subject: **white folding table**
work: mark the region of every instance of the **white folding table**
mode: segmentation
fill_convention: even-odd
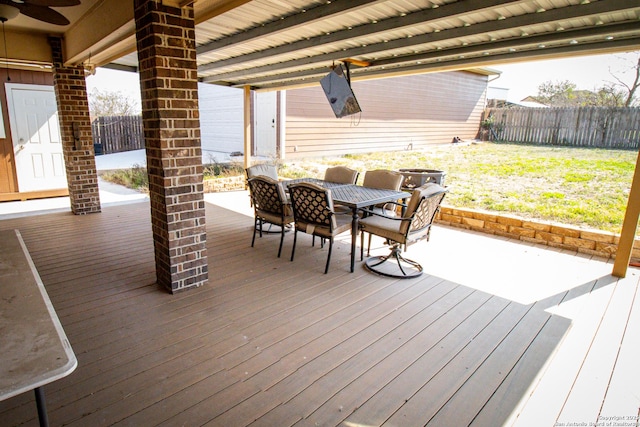
[[[31,390],[35,391],[40,426],[48,426],[48,421],[44,397],[43,386],[71,373],[77,367],[77,360],[53,307],[42,282],[18,230],[0,231],[0,401]]]

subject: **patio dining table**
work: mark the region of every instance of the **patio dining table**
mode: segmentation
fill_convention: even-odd
[[[331,190],[332,199],[336,203],[347,207],[351,209],[352,216],[351,237],[350,271],[354,272],[356,246],[358,231],[359,216],[358,211],[364,208],[408,198],[412,194],[402,191],[379,189],[367,187],[359,185],[330,182],[315,178],[299,178],[282,182],[286,189],[289,184],[301,182],[310,182]]]
[[[327,181],[316,178],[297,178],[293,179],[287,180],[282,181],[283,186],[284,184],[285,191],[288,191],[288,185],[302,182],[306,182],[315,184],[323,187],[329,189],[333,189],[338,187],[351,185],[353,184],[349,184]]]

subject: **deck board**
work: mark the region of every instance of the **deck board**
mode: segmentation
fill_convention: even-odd
[[[325,400],[362,375],[372,366],[410,338],[415,329],[408,331],[409,325],[416,327],[415,323],[430,324],[428,317],[433,315],[438,311],[431,301],[439,301],[443,294],[449,293],[450,286],[443,284],[431,285],[410,301],[412,308],[407,307],[404,318],[398,318],[399,314],[397,310],[390,309],[390,304],[398,304],[397,298],[388,300],[389,304],[379,305],[362,314],[353,322],[348,323],[293,353],[275,367],[275,369],[288,369],[291,373],[272,386],[268,391],[283,397],[284,404],[262,421],[276,425],[288,425],[292,420],[286,420],[292,413],[304,418],[316,409],[316,405],[310,406],[309,402],[317,402],[324,395]],[[366,390],[360,387],[353,396],[361,399]],[[384,335],[379,335],[381,325],[388,332]],[[407,297],[406,292],[396,297]],[[433,314],[426,306],[434,309]]]
[[[463,287],[455,286],[448,282],[443,282],[438,284],[438,292],[443,296],[433,295],[432,302],[425,305],[423,309],[410,318],[398,323],[397,327],[389,329],[388,333],[376,340],[368,347],[360,351],[339,367],[315,382],[286,405],[291,406],[299,406],[307,412],[297,412],[306,417],[299,425],[336,425],[375,394],[378,389],[396,378],[409,366],[430,346],[449,330],[448,326],[453,320],[451,315],[447,316],[453,309],[465,310],[474,306],[470,298],[466,307],[460,307],[459,302],[471,294],[472,290]],[[317,409],[309,406],[308,402],[314,397],[323,394],[330,398]],[[267,421],[258,424],[267,426],[269,418],[265,417]],[[331,393],[324,393],[324,389],[333,389]],[[284,407],[280,412],[289,412]]]
[[[524,351],[511,370],[506,376],[500,371],[500,376],[505,378],[498,386],[488,402],[480,410],[468,425],[475,426],[486,426],[513,425],[523,405],[545,370],[570,326],[570,320],[557,316],[551,316],[528,347],[519,349]],[[483,388],[483,383],[474,381],[470,385]],[[526,421],[531,425],[537,425],[531,420]]]
[[[601,278],[594,282],[584,284],[581,289],[577,288],[566,297],[559,311],[567,318],[573,320],[570,330],[554,358],[553,363],[549,365],[544,377],[535,385],[535,389],[522,411],[515,421],[516,426],[528,427],[530,425],[554,425],[558,418],[566,401],[571,393],[573,385],[579,375],[579,370],[588,352],[613,292],[615,279],[608,278]]]
[[[439,340],[430,342],[431,346],[420,346],[412,351],[416,359],[389,382],[382,385],[381,389],[371,398],[361,405],[346,419],[347,423],[370,425],[381,425],[399,410],[417,393],[439,373],[452,360],[503,310],[508,306],[508,302],[499,298],[494,298],[488,295],[475,292],[457,305],[455,311],[450,311],[446,317],[447,322],[442,332],[447,333]],[[429,403],[425,409],[427,411],[436,409]],[[428,419],[423,418],[420,423],[424,425]],[[426,402],[431,402],[432,395]]]
[[[471,377],[496,349],[500,342],[504,340],[518,323],[524,319],[530,308],[516,303],[511,303],[501,310],[496,310],[494,315],[480,332],[476,335],[434,376],[425,384],[397,411],[382,425],[398,425],[402,424],[417,425],[421,423],[429,424],[438,412],[444,409],[446,404],[458,393],[460,388]],[[477,389],[483,392],[474,396],[474,401],[461,403],[469,410],[469,406],[476,406],[478,401],[486,400],[486,390],[491,388]],[[426,401],[430,402],[429,408],[423,408]],[[435,420],[433,425],[444,425]],[[502,357],[499,364],[504,368]],[[496,375],[496,369],[491,374]]]
[[[173,295],[156,285],[148,202],[103,208],[102,214],[76,216],[63,212],[0,221],[0,229],[19,228],[79,361],[76,372],[45,387],[51,425],[85,426],[118,425],[304,426],[319,425],[463,425],[494,426],[515,421],[521,425],[553,425],[564,403],[583,399],[570,386],[587,378],[578,366],[597,366],[598,352],[589,353],[593,342],[606,358],[611,388],[599,391],[607,415],[634,405],[633,390],[623,386],[626,372],[633,370],[638,353],[637,326],[621,327],[628,320],[638,323],[637,276],[627,279],[624,286],[607,276],[562,291],[535,304],[523,304],[487,291],[497,285],[465,286],[428,273],[413,281],[378,277],[357,266],[355,273],[349,273],[349,236],[341,236],[334,246],[329,274],[323,274],[327,247],[312,246],[310,236],[300,235],[294,263],[289,260],[293,235],[286,233],[282,257],[277,259],[278,234],[264,234],[251,249],[253,218],[207,203],[206,218],[210,281],[203,287]],[[0,417],[7,426],[37,424],[32,392],[0,402]],[[426,265],[452,260],[441,259],[429,249],[411,253]],[[549,407],[539,392],[546,390],[561,403]],[[625,406],[614,406],[615,395],[627,395]],[[619,352],[605,352],[605,348],[618,342]],[[598,337],[599,325],[611,338]],[[491,241],[490,247],[497,248],[505,242]],[[531,414],[540,408],[547,415]],[[377,251],[386,250],[376,241]]]
[[[534,372],[539,370],[545,359],[549,358],[555,347],[546,348],[547,353],[537,352],[535,358],[521,364],[522,370],[516,369],[520,360],[529,350],[532,344],[536,342],[536,338],[543,330],[553,316],[533,305],[530,309],[523,313],[521,318],[515,317],[513,327],[502,340],[496,340],[497,344],[493,351],[485,357],[476,357],[481,361],[473,372],[469,373],[464,382],[452,396],[429,421],[429,425],[470,425],[481,412],[486,416],[491,416],[479,424],[501,425],[509,418],[500,412],[501,408],[517,407],[519,397],[523,396],[523,390],[518,390],[512,387],[502,387],[502,383],[511,375],[514,370],[519,371],[512,375],[518,379],[509,381],[511,385],[522,385],[535,376]],[[494,410],[484,410],[490,399],[499,402]],[[488,389],[497,391],[487,399],[487,394],[483,390]],[[501,391],[501,396],[496,397],[496,392],[502,388],[510,389],[507,393]],[[462,414],[459,409],[463,406],[467,408]],[[568,325],[568,322],[564,322],[564,331]],[[470,370],[471,366],[466,366],[465,370]],[[559,341],[551,343],[557,345]]]
[[[562,423],[577,422],[592,422],[598,419],[610,379],[623,338],[624,330],[619,325],[626,324],[636,290],[635,286],[628,286],[627,281],[619,281],[611,286],[612,294],[598,328],[597,333],[591,343],[588,354],[580,368],[579,374],[573,385],[572,391],[564,406],[558,421]],[[635,408],[637,412],[640,408]]]
[[[638,369],[638,360],[640,360],[640,306],[638,302],[640,295],[632,280],[625,279],[624,286],[635,289],[633,297],[633,307],[629,315],[617,358],[615,363],[616,368],[613,372],[601,412],[601,418],[610,420],[617,416],[625,417],[626,421],[637,421],[640,414],[640,396],[637,392],[636,387],[640,382],[640,369]]]

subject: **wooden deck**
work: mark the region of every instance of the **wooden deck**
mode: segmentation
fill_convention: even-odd
[[[207,203],[209,285],[172,296],[156,285],[148,202],[103,208],[103,213],[85,216],[57,213],[0,221],[0,229],[20,229],[78,359],[78,369],[69,376],[45,387],[51,425],[77,426],[125,425],[130,426],[337,426],[498,426],[502,425],[547,426],[597,422],[598,417],[626,417],[637,423],[640,404],[640,311],[637,270],[631,269],[626,280],[610,277],[611,264],[598,260],[443,227],[435,227],[430,242],[411,247],[408,256],[422,261],[427,273],[418,279],[401,281],[375,276],[357,265],[355,273],[349,273],[348,235],[335,245],[329,274],[322,275],[326,252],[300,235],[294,263],[289,261],[292,238],[286,235],[282,258],[276,258],[279,235],[264,236],[251,248],[252,217]],[[33,392],[0,402],[0,425],[37,425]],[[248,197],[236,198],[248,206]]]

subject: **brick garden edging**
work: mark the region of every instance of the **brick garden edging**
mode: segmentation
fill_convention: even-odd
[[[246,186],[246,177],[243,175],[237,175],[239,176],[234,176],[204,180],[204,193],[218,192],[231,191],[244,190]]]
[[[455,208],[443,205],[435,221],[447,225],[515,239],[579,252],[606,258],[615,258],[619,240],[619,235],[604,231],[582,229],[570,226],[529,220],[509,215],[501,215],[470,209]],[[640,240],[636,239],[630,260],[634,262],[640,261]]]

